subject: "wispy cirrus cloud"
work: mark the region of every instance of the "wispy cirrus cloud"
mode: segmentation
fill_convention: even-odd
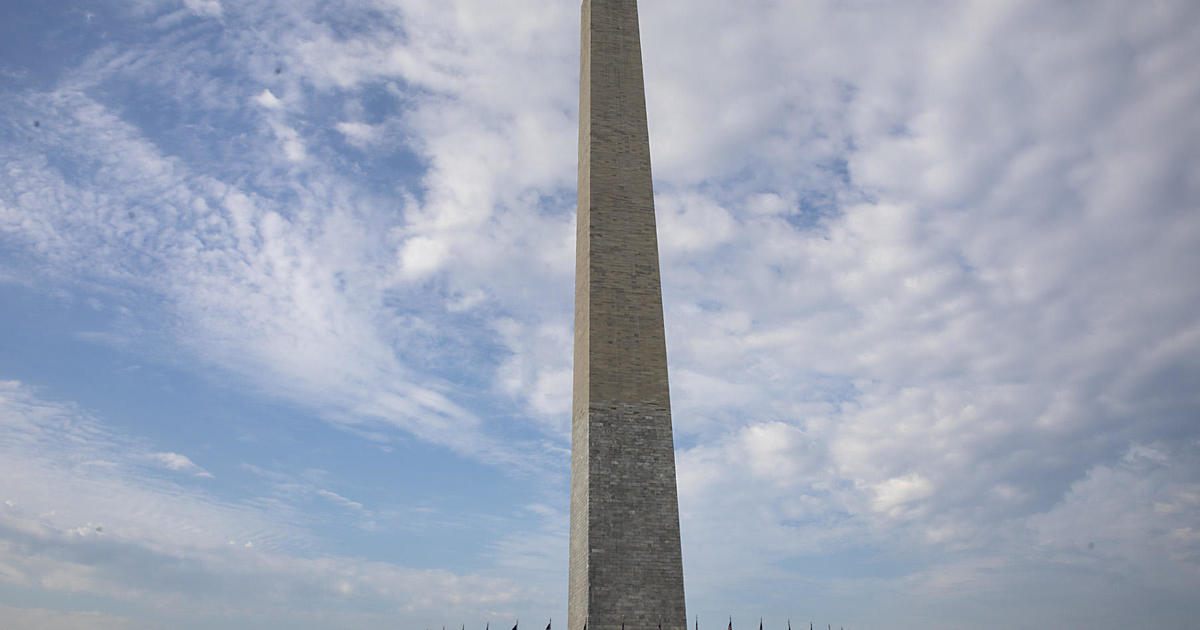
[[[467,452],[492,451],[491,458],[502,456],[479,431],[463,430],[478,423],[477,418],[436,391],[436,382],[422,387],[394,348],[426,334],[418,315],[384,328],[375,320],[387,313],[387,261],[372,260],[372,253],[387,248],[387,235],[371,233],[368,226],[380,219],[369,206],[345,207],[330,212],[279,207],[273,202],[193,171],[179,159],[164,155],[132,127],[81,93],[61,92],[31,104],[57,111],[70,125],[47,142],[82,159],[95,174],[86,182],[70,182],[18,159],[11,166],[28,176],[13,182],[15,204],[4,206],[5,228],[56,263],[59,274],[87,269],[85,276],[156,292],[164,301],[175,327],[156,331],[192,347],[204,359],[254,378],[259,384],[284,396],[297,396],[325,409],[335,421],[358,422],[365,416],[426,435],[435,442]],[[128,245],[138,253],[133,259],[115,253]]]
[[[285,613],[300,627],[319,626],[327,609],[351,603],[376,612],[351,624],[379,623],[391,609],[406,608],[410,614],[435,615],[449,605],[484,610],[525,605],[521,600],[536,595],[502,579],[407,568],[389,563],[312,553],[315,540],[285,503],[220,499],[201,487],[180,484],[152,473],[142,462],[157,459],[173,470],[193,470],[189,457],[171,453],[146,453],[141,442],[122,435],[72,405],[43,400],[19,382],[0,383],[0,456],[4,482],[0,483],[0,580],[11,587],[44,589],[52,593],[80,593],[138,605],[153,601],[169,601],[176,615],[187,611],[196,627],[217,622],[251,628],[267,608]],[[48,622],[77,624],[94,616],[97,622],[140,627],[135,622],[100,612],[56,617],[42,611],[4,608],[5,619],[15,623],[44,618]],[[361,512],[364,506],[327,490],[316,490],[317,495]]]
[[[7,381],[0,385],[0,420],[3,424],[5,499],[13,504],[6,514],[9,526],[36,532],[52,532],[129,539],[152,549],[219,549],[233,539],[241,544],[253,540],[262,548],[303,546],[304,533],[251,508],[221,502],[198,486],[180,484],[170,471],[189,471],[198,469],[186,455],[158,452],[143,441],[111,430],[104,423],[69,404],[43,400],[20,382]]]
[[[189,473],[199,477],[211,478],[213,475],[197,465],[187,456],[172,452],[163,452],[161,453],[152,453],[151,457],[170,470]]]

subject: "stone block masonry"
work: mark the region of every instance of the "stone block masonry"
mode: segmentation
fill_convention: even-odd
[[[636,0],[583,0],[582,25],[574,384],[572,418],[571,526],[568,630],[620,630],[685,630],[686,624],[676,482],[657,242],[637,7]]]

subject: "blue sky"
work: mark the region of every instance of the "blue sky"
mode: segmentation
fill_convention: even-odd
[[[565,619],[579,16],[577,2],[446,0],[8,2],[0,29],[0,626],[7,628],[435,628]],[[850,628],[1192,627],[1200,612],[1200,319],[1200,160],[1199,5],[1191,1],[1127,2],[640,2],[641,17],[676,439],[688,609],[706,627],[812,621]]]

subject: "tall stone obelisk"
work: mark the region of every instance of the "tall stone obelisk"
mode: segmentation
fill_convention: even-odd
[[[686,624],[673,439],[669,400],[663,316],[637,6],[636,0],[583,0],[582,33],[572,443],[570,553],[568,630],[620,630],[685,630]]]

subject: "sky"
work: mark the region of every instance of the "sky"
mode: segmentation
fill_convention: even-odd
[[[0,628],[13,629],[478,628],[565,622],[580,8],[576,0],[137,0],[88,2],[0,0],[0,402]],[[1200,604],[1200,188],[1200,4],[1190,0],[983,0],[883,2],[872,0],[642,0],[640,10],[672,396],[688,613],[703,629],[813,623],[858,629],[1196,627]]]

